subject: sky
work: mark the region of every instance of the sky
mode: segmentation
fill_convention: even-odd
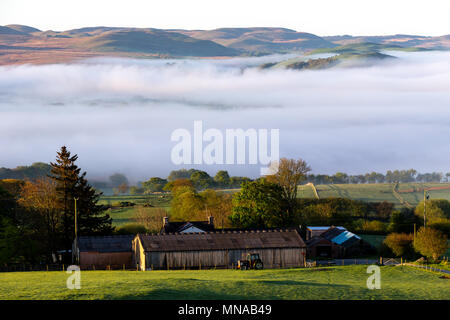
[[[280,157],[304,158],[316,173],[334,173],[338,171],[354,174],[413,168],[421,172],[450,172],[449,158],[450,114],[450,52],[393,53],[397,58],[362,67],[350,66],[317,71],[303,71],[280,69],[261,70],[253,67],[271,61],[280,61],[291,56],[267,56],[255,58],[234,58],[226,60],[139,60],[120,58],[99,58],[69,64],[0,66],[0,167],[14,167],[33,163],[54,161],[57,149],[64,144],[79,155],[79,165],[93,178],[104,179],[115,172],[125,173],[133,182],[154,176],[166,177],[171,170],[194,167],[214,174],[220,169],[228,170],[231,175],[258,177],[261,165],[178,165],[171,161],[171,151],[177,143],[170,140],[174,130],[181,128],[193,133],[194,121],[203,120],[204,130],[209,129],[280,129]]]
[[[136,0],[119,1],[109,0],[27,0],[0,0],[0,25],[15,24],[24,24],[44,30],[60,31],[89,26],[150,27],[156,28],[211,29],[223,27],[283,27],[324,36],[329,35],[373,35],[406,34],[436,36],[450,34],[450,20],[448,16],[450,9],[450,0],[379,0],[375,1],[347,0],[296,1],[288,0],[269,1],[265,0],[231,0],[223,1],[201,0],[176,0],[158,1]]]

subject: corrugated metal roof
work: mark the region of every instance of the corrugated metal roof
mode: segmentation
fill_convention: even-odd
[[[341,245],[345,242],[352,238],[361,239],[358,236],[348,231],[344,231],[335,237],[331,239],[331,241],[337,244]]]
[[[332,227],[330,226],[309,226],[306,228],[314,231],[315,230],[327,230]],[[341,226],[337,226],[334,228],[337,228],[341,230],[347,230],[343,227]]]
[[[284,229],[272,230],[227,231],[221,231],[198,233],[182,233],[149,235],[137,235],[140,239],[145,251],[179,251],[204,250],[250,249],[277,248],[305,248],[306,246],[298,232],[297,229]]]
[[[180,232],[192,226],[199,229],[203,231],[213,231],[214,229],[214,224],[210,224],[209,221],[190,221],[186,222],[170,222],[163,226],[160,233],[173,233]]]
[[[135,236],[133,235],[117,235],[113,236],[85,236],[78,238],[78,247],[81,252],[127,252],[132,250],[132,241]]]

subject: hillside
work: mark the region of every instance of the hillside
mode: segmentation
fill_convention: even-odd
[[[388,183],[381,183],[379,184],[339,184],[317,185],[316,188],[320,198],[339,197],[370,202],[379,202],[386,201],[394,203],[398,207],[403,206],[394,195],[393,190],[393,185]],[[398,189],[402,198],[415,207],[419,202],[423,200],[423,188],[430,189],[429,193],[431,199],[445,199],[450,201],[450,183],[401,183]],[[309,186],[305,185],[298,188],[298,197],[307,198],[314,198],[313,189]]]
[[[120,52],[151,53],[166,54],[178,56],[195,56],[199,57],[224,56],[236,56],[238,51],[224,47],[212,41],[195,39],[185,35],[154,29],[148,29],[146,30],[115,30],[103,32],[98,35],[91,35],[86,41],[82,41],[82,46],[87,48],[92,51],[101,52]]]
[[[415,35],[408,35],[396,34],[398,35],[376,36],[351,36],[347,35],[339,36],[332,36],[324,37],[324,39],[331,42],[335,44],[342,45],[360,43],[368,42],[389,45],[394,45],[404,47],[417,47],[422,48],[446,50],[450,49],[450,35],[446,35],[434,37]]]
[[[0,27],[0,64],[45,63],[54,63],[71,61],[76,59],[103,56],[115,56],[141,58],[182,57],[230,57],[240,54],[237,50],[223,46],[210,40],[196,39],[183,34],[156,29],[117,28],[103,27],[82,28],[60,32],[52,31],[40,31],[31,27],[14,25],[10,27]]]
[[[337,46],[331,42],[327,41],[320,37],[313,34],[302,32],[298,32],[290,29],[280,28],[222,28],[213,30],[199,30],[195,31],[181,30],[177,31],[191,36],[198,39],[210,40],[228,47],[255,54],[282,53],[288,52],[309,50],[317,48],[333,47]]]
[[[342,67],[365,67],[373,65],[383,60],[391,59],[395,59],[395,57],[376,51],[370,52],[355,52],[351,51],[339,53],[337,50],[336,54],[328,57],[315,57],[312,55],[308,55],[290,59],[276,63],[267,63],[260,66],[261,69],[278,68],[283,68],[297,70],[317,70],[330,68],[339,66]]]
[[[348,54],[348,53],[355,54],[362,54],[379,53],[383,51],[427,51],[428,49],[423,48],[409,47],[405,47],[397,45],[387,44],[382,44],[370,42],[363,42],[359,43],[355,43],[338,46],[331,48],[321,48],[313,50],[308,53],[311,55],[325,53]]]
[[[268,28],[264,27],[246,28],[222,28],[211,30],[192,30],[141,28],[127,28],[102,26],[81,28],[63,31],[42,31],[31,26],[13,24],[0,27],[0,65],[31,63],[35,64],[65,62],[92,57],[109,56],[140,58],[223,57],[244,56],[256,56],[280,53],[295,53],[306,54],[329,53],[351,54],[324,61],[319,60],[308,64],[294,64],[292,68],[311,69],[333,66],[336,60],[366,58],[385,58],[380,55],[382,50],[405,50],[412,51],[428,49],[450,49],[450,35],[438,37],[408,36],[401,35],[373,37],[334,36],[330,37],[322,37],[309,33],[283,28]],[[365,57],[361,54],[372,55]]]

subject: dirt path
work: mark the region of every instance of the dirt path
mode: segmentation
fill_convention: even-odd
[[[306,185],[311,187],[313,191],[316,198],[319,199],[320,199],[318,192],[316,188],[313,183],[307,183]]]

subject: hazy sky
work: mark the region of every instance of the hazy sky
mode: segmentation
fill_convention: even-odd
[[[0,25],[13,24],[25,24],[45,30],[51,29],[57,31],[89,26],[153,27],[158,28],[211,29],[222,27],[252,27],[257,26],[284,27],[320,35],[335,35],[340,34],[363,35],[403,34],[442,35],[450,33],[450,20],[448,16],[450,9],[450,0],[379,0],[375,1],[345,0],[298,1],[284,0],[273,1],[261,0],[231,0],[223,1],[201,0],[177,0],[157,1],[135,0],[120,1],[106,0],[38,0],[0,0]]]

